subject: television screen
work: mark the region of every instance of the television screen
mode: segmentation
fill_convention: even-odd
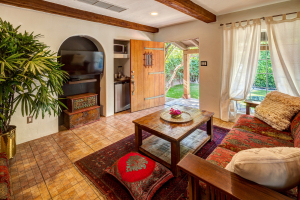
[[[68,72],[70,76],[75,76],[89,74],[99,74],[103,73],[104,60],[104,56],[103,52],[83,51],[70,51],[62,50],[61,53],[61,63],[65,65],[61,69],[64,70]]]

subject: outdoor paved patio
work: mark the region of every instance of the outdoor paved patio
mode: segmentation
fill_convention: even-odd
[[[166,97],[166,101],[165,105],[169,106],[176,105],[186,106],[195,108],[199,109],[199,99],[189,98],[191,99],[186,99],[182,98],[178,99]]]

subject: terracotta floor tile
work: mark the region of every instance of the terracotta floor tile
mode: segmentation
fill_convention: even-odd
[[[111,121],[106,122],[107,124],[117,129],[121,130],[125,128],[127,128],[125,127],[129,124],[127,123],[122,120],[116,119],[114,119]]]
[[[73,132],[88,145],[99,142],[104,139],[108,139],[106,137],[101,134],[91,127],[89,126],[85,126],[78,129],[74,129]]]
[[[56,175],[45,180],[46,184],[51,196],[54,197],[64,192],[78,183],[83,180],[83,178],[77,171],[74,167],[72,167]]]
[[[56,196],[53,198],[51,199],[56,200],[62,200],[62,199],[59,194],[58,196]]]
[[[107,138],[114,143],[117,141],[118,141],[128,136],[124,133],[120,131],[119,131],[117,132],[116,132]]]
[[[123,133],[125,137],[123,138],[125,138],[135,133],[133,132],[135,131],[125,129]]]
[[[11,197],[14,199],[39,199],[46,200],[51,199],[51,197],[45,184],[45,182],[41,182],[41,183],[35,185],[29,188],[25,189],[24,189],[20,192],[17,194],[15,194]]]
[[[62,150],[68,157],[72,162],[74,162],[94,152],[85,142],[72,131],[69,130],[69,131],[58,132],[58,133],[52,135],[52,136]]]
[[[114,143],[115,142],[113,142],[108,139],[104,139],[100,141],[99,142],[91,144],[90,147],[95,151],[97,151],[101,149]]]
[[[73,186],[66,190],[54,197],[53,198],[54,200],[63,199],[68,199],[72,200],[79,199],[93,200],[97,198],[99,198],[98,197],[91,187],[87,184],[85,180],[82,180],[82,181]]]

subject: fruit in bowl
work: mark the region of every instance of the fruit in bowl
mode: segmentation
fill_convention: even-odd
[[[172,108],[171,107],[170,111],[169,115],[170,114],[172,118],[180,118],[182,113],[180,110],[176,110]]]

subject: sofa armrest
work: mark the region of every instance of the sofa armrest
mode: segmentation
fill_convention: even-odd
[[[229,200],[230,198],[237,199],[249,200],[258,199],[270,200],[277,199],[275,200],[292,199],[288,197],[275,191],[263,186],[257,184],[251,181],[245,179],[236,174],[226,170],[207,161],[199,157],[192,154],[188,154],[177,165],[179,169],[183,171],[189,175],[189,198],[195,200],[200,198],[199,184],[199,180],[207,184],[210,190],[210,195],[211,199],[225,199],[225,195]]]

